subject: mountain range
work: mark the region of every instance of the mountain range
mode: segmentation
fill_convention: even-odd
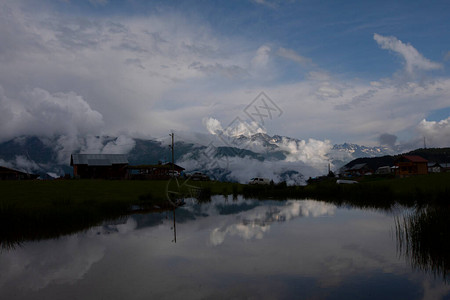
[[[323,141],[311,139],[303,140],[276,135],[271,136],[264,133],[258,133],[253,135],[227,136],[214,135],[202,141],[188,141],[180,138],[174,143],[175,162],[185,168],[187,173],[198,171],[205,173],[214,179],[246,182],[253,177],[266,177],[278,181],[286,181],[291,184],[303,184],[307,178],[325,174],[329,168],[336,170],[352,160],[362,157],[373,157],[396,154],[406,150],[400,146],[390,147],[385,146],[371,147],[348,143],[332,145],[329,141]],[[0,165],[31,173],[39,174],[43,178],[55,177],[73,173],[70,164],[70,154],[75,153],[106,153],[127,154],[130,165],[145,164],[154,164],[160,161],[171,161],[171,151],[168,141],[133,138],[122,135],[117,137],[103,136],[70,137],[66,136],[45,137],[29,136],[19,137],[0,143]]]

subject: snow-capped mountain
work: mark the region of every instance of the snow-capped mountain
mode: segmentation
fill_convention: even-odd
[[[185,141],[180,136],[175,144],[175,161],[182,166],[189,172],[201,171],[216,179],[242,182],[246,182],[253,177],[266,177],[278,181],[286,181],[291,184],[303,184],[307,178],[325,174],[330,166],[332,170],[336,170],[353,159],[361,157],[372,157],[396,154],[402,151],[401,147],[369,147],[346,143],[338,145],[332,145],[330,141],[322,141],[313,139],[303,140],[277,135],[271,136],[264,133],[257,133],[252,135],[226,136],[211,136],[209,143],[197,141]],[[130,164],[153,164],[159,161],[169,161],[171,157],[171,151],[167,142],[152,140],[137,139],[122,135],[118,137],[98,136],[92,136],[71,138],[66,136],[59,136],[51,138],[33,137],[21,137],[0,143],[0,165],[32,173],[55,177],[72,172],[70,165],[70,154],[75,153],[114,153],[127,154]]]
[[[357,157],[372,157],[386,155],[391,155],[396,154],[404,150],[404,146],[396,145],[392,147],[382,146],[368,147],[355,144],[345,143],[343,144],[337,144],[333,146],[333,150],[346,152],[351,154]]]

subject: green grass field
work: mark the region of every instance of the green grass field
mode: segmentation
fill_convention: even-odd
[[[58,205],[77,205],[111,203],[130,205],[139,203],[142,196],[148,196],[154,203],[159,204],[166,202],[167,194],[167,190],[176,190],[176,183],[173,181],[161,180],[163,181],[131,181],[125,180],[121,181],[107,180],[65,180],[43,181],[34,180],[32,181],[0,181],[0,188],[1,194],[0,207],[6,205],[13,205],[17,207],[28,207],[33,208],[46,207]],[[230,194],[238,192],[242,190],[242,185],[212,181],[187,181],[179,180],[179,184],[181,191],[187,185],[209,190],[211,194]]]

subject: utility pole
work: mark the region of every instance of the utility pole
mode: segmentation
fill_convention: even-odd
[[[176,176],[175,175],[174,172],[174,135],[173,131],[170,135],[171,137],[171,144],[170,148],[171,146],[172,156],[172,177]]]
[[[423,139],[424,143],[424,149],[426,149],[426,140],[425,135]]]

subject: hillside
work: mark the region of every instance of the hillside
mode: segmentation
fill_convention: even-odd
[[[422,148],[414,150],[402,154],[396,155],[387,155],[380,157],[363,157],[355,159],[351,161],[342,167],[341,170],[350,168],[357,164],[367,163],[372,170],[376,170],[380,167],[385,166],[393,166],[397,157],[401,155],[417,155],[422,157],[426,159],[430,162],[443,163],[450,163],[450,148],[431,148],[425,149]]]

